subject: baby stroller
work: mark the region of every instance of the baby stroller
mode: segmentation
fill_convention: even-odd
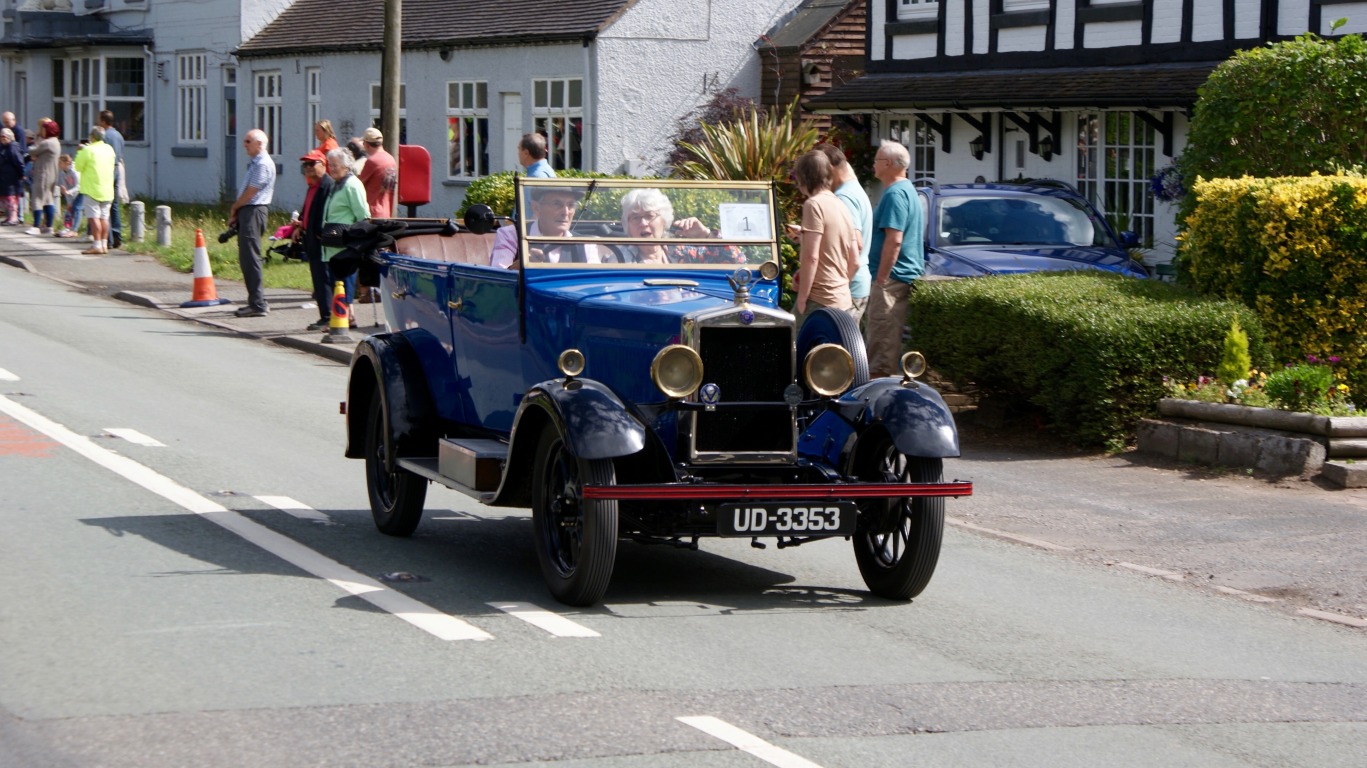
[[[295,229],[295,224],[286,224],[277,229],[268,239],[268,247],[263,257],[263,261],[269,265],[274,256],[280,256],[283,263],[287,263],[291,261],[308,262],[302,242],[296,242],[291,239]]]

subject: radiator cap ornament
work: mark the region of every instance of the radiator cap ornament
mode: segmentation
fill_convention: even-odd
[[[742,268],[735,271],[727,278],[735,293],[734,300],[737,305],[741,305],[748,304],[749,296],[749,285],[752,279],[751,271]]]
[[[720,399],[720,391],[719,386],[714,383],[706,383],[700,390],[700,399],[707,411],[714,411]]]

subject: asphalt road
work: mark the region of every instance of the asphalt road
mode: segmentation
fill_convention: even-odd
[[[1216,475],[984,440],[945,470],[976,482],[976,496],[954,502],[940,567],[925,595],[906,605],[865,594],[848,543],[833,540],[792,550],[753,550],[743,541],[707,541],[700,553],[625,544],[604,605],[577,611],[555,605],[539,581],[525,510],[487,509],[445,489],[433,489],[419,533],[406,541],[379,536],[370,524],[360,463],[341,458],[343,365],[75,291],[15,270],[0,270],[0,585],[0,766],[332,766],[542,764],[573,766],[1216,766],[1359,766],[1367,733],[1367,658],[1365,630],[1297,613],[1305,607],[1362,617],[1362,498],[1309,486]]]

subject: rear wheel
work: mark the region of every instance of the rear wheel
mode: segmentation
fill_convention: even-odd
[[[854,548],[857,564],[868,588],[876,595],[895,600],[906,600],[918,596],[929,583],[937,564],[942,541],[944,518],[944,497],[919,497],[877,501],[861,506],[859,527],[854,537]],[[883,436],[871,451],[864,452],[861,457],[860,479],[871,482],[900,483],[934,483],[943,481],[942,460],[907,456],[899,451],[888,436]]]
[[[397,467],[387,472],[385,460],[389,451],[384,425],[382,393],[377,389],[371,400],[366,422],[365,461],[368,494],[375,524],[382,533],[394,536],[407,536],[413,533],[420,521],[427,488],[427,480],[419,476]]]
[[[537,450],[533,486],[533,525],[537,557],[546,583],[556,600],[572,606],[586,606],[598,603],[608,586],[614,564],[618,533],[618,506],[615,500],[586,500],[581,497],[584,484],[615,485],[615,472],[611,460],[580,460],[567,449],[563,436],[552,426],[541,435]]]

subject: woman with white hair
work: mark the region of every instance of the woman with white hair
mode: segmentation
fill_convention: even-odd
[[[0,197],[3,201],[7,212],[7,217],[1,224],[8,226],[21,225],[20,212],[20,203],[24,173],[24,164],[23,151],[16,140],[14,132],[9,128],[0,128]]]
[[[626,236],[636,238],[665,239],[672,233],[678,236],[690,238],[710,238],[715,234],[694,216],[675,220],[671,200],[656,188],[639,188],[628,193],[621,199],[622,223]],[[734,246],[708,246],[689,244],[656,244],[640,243],[623,247],[623,261],[629,263],[745,263],[744,253]]]

